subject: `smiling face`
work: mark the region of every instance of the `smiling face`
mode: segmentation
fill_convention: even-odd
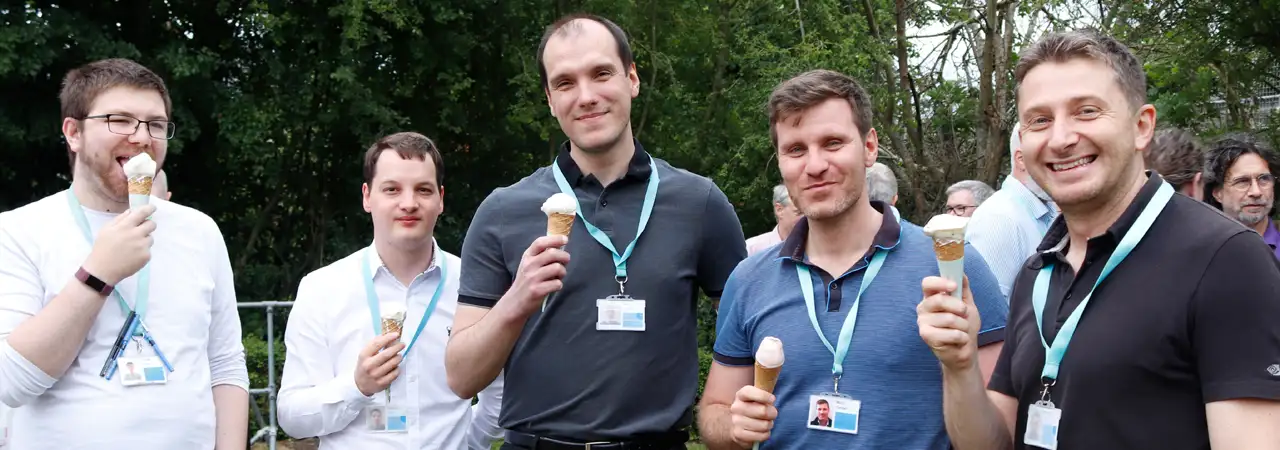
[[[547,77],[546,95],[551,112],[573,145],[578,149],[591,153],[606,152],[631,139],[630,116],[632,99],[639,94],[639,81],[634,64],[624,64],[617,50],[617,42],[605,26],[595,21],[580,19],[567,24],[548,39],[543,55],[543,62]]]
[[[1061,62],[1043,62],[1027,72],[1018,89],[1021,149],[1024,162],[1031,177],[1064,209],[1083,205],[1102,204],[1143,174],[1142,149],[1146,148],[1152,137],[1156,112],[1151,105],[1130,105],[1117,79],[1116,72],[1103,62],[1088,58],[1078,57]]]
[[[70,150],[75,154],[75,178],[86,182],[90,189],[103,198],[119,202],[128,202],[128,188],[123,166],[128,159],[145,152],[157,163],[157,167],[162,167],[167,150],[167,140],[152,138],[148,133],[147,126],[139,125],[134,133],[127,135],[111,132],[110,127],[121,128],[103,118],[79,120],[69,117],[64,120],[62,129]],[[123,86],[118,86],[104,91],[93,100],[86,116],[113,114],[125,115],[142,120],[167,119],[164,99],[159,91]]]
[[[784,184],[797,208],[811,221],[819,221],[839,216],[850,210],[863,196],[866,184],[866,170],[876,161],[877,147],[876,132],[871,128],[864,137],[855,123],[853,108],[844,98],[830,98],[810,108],[783,118],[775,124],[779,165]]]
[[[443,209],[443,188],[437,185],[436,168],[431,158],[403,158],[394,149],[384,149],[378,154],[371,182],[362,185],[364,210],[372,215],[375,239],[392,244],[392,248],[409,249],[420,249],[431,244],[434,226]]]

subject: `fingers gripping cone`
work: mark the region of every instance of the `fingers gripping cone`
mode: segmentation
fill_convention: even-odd
[[[766,392],[772,393],[774,389],[783,364],[785,360],[782,343],[777,337],[769,336],[762,341],[756,353],[754,371],[755,371],[754,386]],[[755,443],[754,448],[758,450],[760,443]]]
[[[403,340],[403,325],[406,315],[406,304],[394,303],[380,304],[380,309],[382,332],[384,334],[396,333],[400,334],[399,340]],[[391,396],[391,388],[388,386],[386,393],[388,404],[390,404]]]
[[[940,276],[955,283],[956,289],[950,294],[957,298],[962,298],[964,275],[964,257],[965,235],[968,222],[968,218],[944,214],[935,216],[925,225],[924,232],[934,239],[934,247],[939,267]]]
[[[547,199],[541,207],[542,211],[547,215],[547,236],[569,236],[573,227],[577,212],[577,202],[575,198],[564,193],[556,193]],[[542,310],[545,311],[547,298],[543,298]]]
[[[153,180],[157,170],[157,163],[145,152],[132,157],[124,164],[123,168],[127,178],[130,208],[135,208],[149,203]]]

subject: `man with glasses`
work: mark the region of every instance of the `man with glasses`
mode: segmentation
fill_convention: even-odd
[[[945,212],[952,215],[963,217],[971,217],[978,207],[995,193],[989,185],[977,180],[965,180],[956,183],[947,188],[946,193],[947,198]]]
[[[60,95],[63,131],[73,172],[70,188],[0,215],[0,402],[15,408],[10,445],[22,449],[147,448],[244,449],[247,441],[248,380],[232,275],[226,245],[214,220],[198,211],[153,197],[148,204],[131,208],[124,166],[129,159],[145,154],[162,168],[174,128],[168,91],[159,76],[133,61],[111,58],[73,69],[66,75]],[[148,379],[144,384],[124,381],[130,363]]]
[[[1275,203],[1275,171],[1280,165],[1275,152],[1252,136],[1237,134],[1219,140],[1206,154],[1206,202],[1220,209],[1230,217],[1262,235],[1264,240],[1275,252],[1276,257],[1280,260],[1280,230],[1272,219],[1276,212]]]

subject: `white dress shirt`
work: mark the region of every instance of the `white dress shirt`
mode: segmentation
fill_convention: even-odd
[[[155,229],[152,249],[150,298],[144,321],[162,352],[173,365],[167,384],[123,387],[119,371],[110,381],[98,375],[126,318],[114,296],[107,298],[76,359],[60,379],[50,377],[7,344],[7,337],[18,325],[38,313],[66,286],[92,250],[76,223],[67,200],[68,191],[64,191],[0,215],[0,341],[0,401],[14,408],[10,445],[22,450],[129,449],[213,449],[215,442],[216,416],[211,387],[230,384],[248,390],[248,380],[231,268],[224,240],[216,224],[205,213],[153,197]],[[136,274],[114,286],[132,306],[139,288]],[[83,209],[93,235],[116,215]],[[152,356],[150,346],[130,344],[125,356]]]
[[[746,240],[748,256],[779,244],[783,241],[776,226],[770,231],[750,238]]]
[[[1001,188],[979,206],[970,219],[965,237],[981,255],[995,276],[1007,301],[1017,275],[1025,262],[1036,250],[1052,222],[1057,216],[1056,207],[1039,198],[1021,182],[1011,175],[1004,180]]]
[[[473,407],[470,400],[461,399],[447,386],[444,355],[456,309],[461,260],[436,246],[430,267],[406,287],[395,278],[383,264],[372,245],[308,275],[302,281],[284,333],[287,352],[280,395],[278,419],[282,430],[295,437],[320,437],[322,450],[433,449],[489,449],[492,442],[502,435],[497,420],[501,404],[502,376],[478,395],[479,403]],[[391,302],[407,306],[401,341],[408,346],[441,279],[440,264],[447,264],[447,280],[436,307],[415,345],[401,364],[399,377],[391,384],[391,403],[407,412],[409,423],[408,433],[369,432],[365,407],[388,403],[385,391],[366,397],[356,387],[354,378],[359,352],[375,338],[360,265],[367,250],[375,289],[383,312]]]

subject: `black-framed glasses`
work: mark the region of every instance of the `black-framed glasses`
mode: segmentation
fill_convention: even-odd
[[[976,209],[977,205],[948,205],[945,207],[945,211],[947,214],[958,215],[963,215],[967,212],[972,209]]]
[[[105,114],[85,117],[85,119],[106,119],[108,130],[114,133],[124,135],[134,135],[141,124],[147,124],[146,128],[150,137],[157,139],[169,140],[173,138],[177,129],[173,122],[166,120],[154,120],[144,121],[127,115],[119,114]]]
[[[1267,172],[1254,177],[1246,176],[1235,177],[1228,182],[1228,186],[1235,191],[1244,192],[1249,190],[1252,186],[1255,179],[1260,189],[1264,190],[1272,188],[1275,182],[1275,177]]]

